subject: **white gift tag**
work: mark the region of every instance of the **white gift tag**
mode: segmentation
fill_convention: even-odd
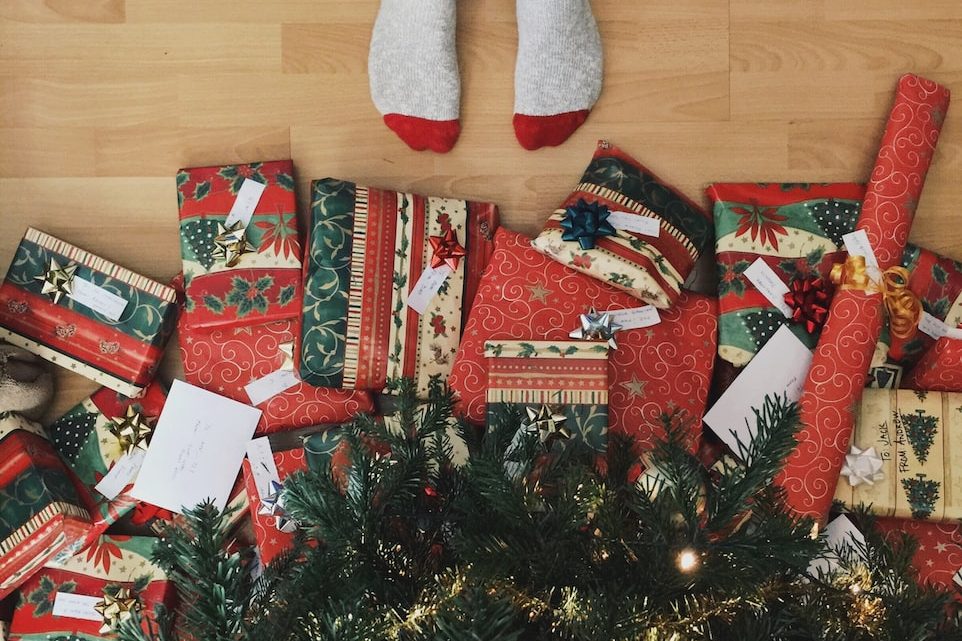
[[[954,328],[923,310],[918,325],[919,330],[933,338],[937,339],[945,337],[953,339],[962,339],[962,328]]]
[[[247,178],[246,177],[237,193],[237,196],[225,221],[224,226],[228,228],[240,221],[242,228],[248,226],[266,185],[257,181]]]
[[[94,621],[102,621],[103,617],[93,608],[103,599],[99,597],[82,595],[64,592],[57,592],[55,596],[52,612],[53,616],[80,619]]]
[[[252,382],[245,386],[245,390],[248,395],[252,405],[257,405],[290,388],[301,382],[294,371],[290,370],[278,370]]]
[[[428,305],[440,289],[444,282],[452,272],[451,267],[445,264],[436,268],[428,267],[422,273],[413,289],[410,293],[407,299],[407,306],[416,311],[419,315],[424,313]]]
[[[72,282],[72,293],[68,297],[112,321],[118,321],[122,315],[128,304],[127,300],[91,282],[76,276]]]
[[[109,500],[115,499],[123,490],[125,486],[134,481],[143,463],[146,451],[137,449],[117,460],[108,472],[94,488]]]
[[[269,496],[271,488],[271,481],[280,482],[279,475],[270,445],[268,437],[261,437],[249,441],[247,449],[247,457],[249,461],[257,490],[260,497]]]
[[[842,236],[848,254],[854,256],[861,256],[865,258],[867,268],[871,279],[876,281],[880,279],[881,275],[878,262],[865,230],[858,230]]]
[[[614,228],[657,238],[660,234],[660,223],[658,219],[631,212],[614,211],[609,214],[607,220]]]
[[[793,313],[792,308],[785,302],[784,297],[790,290],[773,269],[762,259],[758,258],[743,272],[746,277],[765,297],[769,302],[780,310],[786,318],[791,317]]]
[[[609,314],[613,322],[622,326],[622,330],[626,330],[649,327],[659,324],[661,321],[658,309],[651,305],[641,307],[619,310],[607,310],[605,313]]]

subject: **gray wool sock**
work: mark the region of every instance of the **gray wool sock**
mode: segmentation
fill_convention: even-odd
[[[603,77],[603,54],[600,34],[588,0],[516,0],[519,45],[515,75],[515,113],[530,116],[548,116],[591,109],[600,96]]]
[[[382,0],[374,28],[370,48],[368,69],[373,102],[382,115],[395,114],[439,121],[451,121],[459,118],[460,84],[456,47],[456,0]]]

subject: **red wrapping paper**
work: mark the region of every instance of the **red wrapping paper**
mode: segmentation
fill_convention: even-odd
[[[918,549],[913,558],[913,566],[917,570],[919,583],[951,591],[955,591],[954,576],[962,567],[962,526],[949,522],[939,523],[891,518],[880,518],[877,522],[878,529],[887,538],[893,541],[903,532],[912,536],[918,543]]]
[[[801,397],[801,428],[797,436],[799,443],[776,480],[786,491],[788,505],[801,514],[823,519],[829,510],[854,425],[854,412],[860,400],[883,321],[881,294],[839,289],[834,298]],[[917,205],[949,102],[949,90],[935,82],[909,74],[900,79],[896,96],[867,191],[857,229],[865,230],[882,271],[900,263]]]
[[[487,360],[484,356],[484,341],[498,339],[563,341],[578,324],[580,315],[593,305],[599,310],[638,308],[638,299],[607,284],[573,270],[533,250],[527,237],[501,228],[495,235],[495,251],[482,278],[448,383],[459,396],[459,411],[472,421],[483,424],[486,410]],[[683,291],[673,309],[660,311],[662,322],[651,327],[616,332],[617,349],[609,351],[609,430],[635,435],[643,446],[649,446],[663,433],[658,420],[663,412],[682,410],[697,433],[704,412],[717,344],[717,299]]]
[[[962,340],[944,337],[937,340],[933,346],[928,350],[912,370],[902,385],[910,389],[936,391],[962,392]]]

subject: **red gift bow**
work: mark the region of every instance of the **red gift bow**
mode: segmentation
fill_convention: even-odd
[[[792,308],[792,320],[796,323],[803,323],[807,332],[811,334],[821,329],[827,319],[830,297],[824,280],[819,277],[793,280],[790,285],[790,290],[784,297],[785,302]]]
[[[457,235],[454,229],[449,229],[441,236],[432,236],[429,240],[434,253],[432,257],[431,267],[435,269],[446,263],[453,270],[457,270],[460,259],[466,256],[466,250],[459,244]]]

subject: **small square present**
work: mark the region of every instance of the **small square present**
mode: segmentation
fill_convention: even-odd
[[[104,535],[95,540],[87,550],[55,566],[51,565],[34,575],[21,589],[21,598],[11,624],[11,639],[22,641],[38,641],[56,638],[113,639],[116,626],[136,609],[146,621],[156,621],[158,608],[171,609],[175,595],[174,587],[161,569],[152,562],[153,551],[160,539],[147,537],[111,536]]]
[[[152,379],[176,320],[177,307],[174,290],[30,227],[17,249],[0,291],[0,338],[130,397],[139,396]]]
[[[447,378],[461,337],[462,326],[493,247],[492,236],[498,224],[498,208],[493,204],[432,197],[373,188],[333,179],[322,179],[312,184],[312,222],[309,257],[305,265],[305,286],[302,328],[298,349],[301,378],[312,385],[382,391],[390,380],[406,377],[414,379],[425,396],[431,380]]]
[[[81,497],[79,484],[73,479],[39,425],[15,414],[0,415],[0,534],[0,600],[26,580],[54,555],[66,548],[74,548],[86,539],[91,529],[91,517],[85,498]]]
[[[697,437],[706,405],[717,346],[717,304],[714,298],[683,291],[672,308],[651,315],[652,309],[626,293],[550,259],[531,248],[529,238],[502,228],[495,235],[495,251],[480,285],[448,383],[459,397],[458,412],[472,422],[483,423],[486,416],[488,370],[484,344],[506,340],[568,342],[573,330],[582,327],[582,317],[591,311],[627,314],[629,319],[649,320],[614,332],[617,348],[608,350],[608,411],[609,431],[634,436],[643,447],[651,447],[663,434],[662,416],[677,413],[691,428],[693,450],[697,449]]]
[[[836,489],[835,498],[849,506],[864,504],[878,515],[938,521],[948,521],[962,519],[962,478],[954,471],[962,467],[962,450],[956,441],[962,440],[962,394],[869,389],[863,394],[849,451]]]
[[[576,188],[548,220],[543,231],[531,244],[536,250],[578,271],[605,282],[661,309],[669,308],[677,299],[700,254],[711,247],[712,229],[710,216],[699,206],[653,174],[623,151],[605,141],[600,141],[593,158]]]
[[[185,323],[192,328],[231,327],[297,318],[301,304],[300,274],[302,250],[298,231],[292,160],[183,169],[177,173],[177,182],[181,245],[186,294]]]
[[[342,430],[335,426],[316,426],[292,432],[276,433],[252,441],[243,464],[243,475],[246,488],[256,544],[261,563],[266,566],[291,546],[296,535],[297,525],[285,512],[281,494],[285,480],[295,472],[311,469],[324,469],[330,466],[345,442],[341,440]]]
[[[93,512],[94,526],[91,535],[95,537],[135,507],[138,501],[126,493],[136,477],[136,469],[114,469],[125,457],[146,451],[155,424],[163,408],[166,397],[162,384],[154,381],[139,399],[131,399],[103,387],[47,426],[46,432],[61,457],[87,489],[94,502]],[[126,474],[127,478],[112,479],[118,474]]]
[[[830,276],[833,265],[845,258],[843,235],[854,231],[866,185],[853,183],[822,184],[738,183],[715,183],[706,190],[713,203],[720,316],[719,323],[719,356],[735,366],[745,366],[782,325],[787,325],[804,344],[815,349],[833,292]],[[762,260],[765,268],[776,282],[768,287],[755,273],[757,260]]]
[[[512,407],[524,410],[525,428],[538,431],[538,438],[550,448],[556,442],[570,441],[583,444],[595,452],[605,452],[607,444],[608,416],[608,363],[609,347],[607,343],[591,341],[527,341],[493,340],[485,343],[485,356],[488,360],[488,377],[486,397],[488,421],[497,420],[499,414]]]

